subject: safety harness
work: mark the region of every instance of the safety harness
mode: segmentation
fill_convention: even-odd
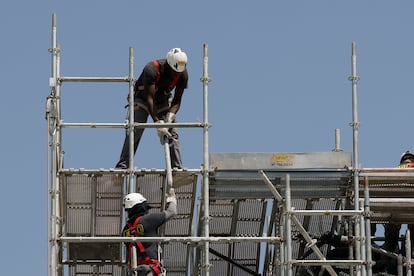
[[[181,77],[182,73],[180,73],[175,76],[175,77],[171,82],[169,85],[167,93],[168,92],[170,92],[175,86],[180,77]],[[158,72],[158,77],[157,75],[156,84],[159,81],[160,77],[160,65],[158,60],[154,60],[153,63],[156,68]]]
[[[161,263],[157,260],[149,258],[149,256],[145,254],[145,249],[142,243],[143,242],[138,241],[134,242],[137,246],[142,256],[145,256],[144,259],[138,260],[138,265],[140,265],[144,264],[149,265],[156,274],[156,275],[160,275],[161,273]],[[136,237],[138,236],[136,232],[138,224],[142,217],[142,215],[135,220],[133,224],[129,223],[127,224],[130,234]],[[129,244],[129,255],[132,256],[133,241]]]
[[[174,88],[176,85],[182,74],[183,73],[178,73],[170,83],[167,89],[168,90],[164,92],[166,96],[171,94],[170,93]],[[153,63],[158,73],[156,78],[155,83],[158,83],[160,79],[161,75],[160,68],[160,64],[158,60],[153,60]],[[138,95],[139,92],[144,90],[144,85],[140,85],[138,86],[134,86],[135,94],[134,92],[134,97],[137,98],[139,94]],[[141,107],[148,112],[147,107],[146,105],[138,101],[134,104]],[[159,112],[165,111],[169,109],[169,106],[167,106],[163,109],[158,109],[158,113]],[[124,106],[126,108],[130,105],[128,104]],[[137,85],[137,82],[134,84]],[[128,96],[127,99],[128,101]]]

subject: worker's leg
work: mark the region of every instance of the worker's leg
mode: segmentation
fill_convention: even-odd
[[[408,224],[407,227],[410,232],[411,250],[413,253],[414,251],[414,224]]]
[[[116,168],[120,168],[125,169],[129,167],[129,140],[128,129],[126,129],[126,133],[124,142],[119,161],[116,165]],[[148,112],[142,108],[138,106],[137,106],[134,111],[134,122],[141,123],[146,123],[148,118]],[[135,128],[134,131],[134,156],[136,152],[143,133],[144,132],[144,128]]]
[[[173,135],[169,138],[170,154],[171,160],[171,164],[172,168],[176,168],[181,169],[182,167],[182,162],[180,150],[179,140],[179,136],[176,128],[172,128],[168,131]]]
[[[384,231],[385,237],[385,241],[383,247],[386,250],[392,252],[397,252],[399,248],[398,242],[399,238],[399,234],[401,226],[402,225],[398,224],[389,223],[384,225],[385,233]]]

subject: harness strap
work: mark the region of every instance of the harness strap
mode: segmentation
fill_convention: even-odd
[[[160,275],[161,273],[161,263],[157,260],[149,258],[149,257],[145,252],[145,248],[142,243],[142,242],[139,241],[135,242],[140,252],[144,257],[144,259],[138,261],[137,263],[140,264],[146,264],[150,266],[156,274],[156,275]],[[131,235],[137,236],[136,233],[136,229],[138,224],[142,217],[142,215],[135,220],[133,224],[129,223],[128,222],[128,227],[130,231]],[[132,252],[133,242],[129,243],[129,250],[130,256],[132,256]]]
[[[169,85],[168,90],[169,90],[168,92],[172,90],[176,85],[176,84],[181,76],[182,73],[180,73],[175,76],[175,77],[171,82]],[[153,63],[155,66],[158,72],[158,77],[157,75],[156,84],[159,81],[160,77],[160,65],[158,60],[154,60]]]

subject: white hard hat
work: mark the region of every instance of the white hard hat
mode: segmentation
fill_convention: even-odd
[[[145,197],[142,194],[138,193],[131,193],[127,195],[124,198],[123,204],[125,209],[129,209],[136,205],[136,204],[140,204],[147,201]]]
[[[183,72],[186,68],[187,60],[187,56],[185,52],[180,48],[172,48],[167,54],[167,62],[172,69],[177,72]]]

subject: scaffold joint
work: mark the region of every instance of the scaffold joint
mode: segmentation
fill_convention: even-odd
[[[213,80],[211,78],[207,77],[201,77],[200,80],[201,82],[205,83],[209,83]]]
[[[348,77],[348,80],[351,81],[356,82],[360,80],[360,77],[358,76],[352,76]]]
[[[60,52],[60,48],[48,48],[48,52],[51,53],[59,53]]]

